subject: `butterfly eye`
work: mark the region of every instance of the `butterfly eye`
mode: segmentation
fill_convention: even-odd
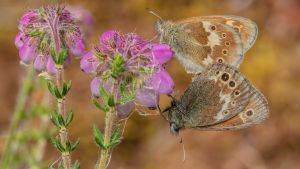
[[[228,51],[225,49],[223,49],[222,52],[224,55],[227,55]]]
[[[247,116],[252,116],[253,115],[253,111],[252,110],[248,110],[246,113]]]
[[[227,34],[226,36],[226,33],[222,33],[222,37],[225,38],[226,38]]]
[[[230,44],[230,42],[226,41],[225,44],[227,46],[231,45]]]
[[[210,27],[212,31],[213,30],[216,30],[216,25],[215,27],[214,25]]]
[[[230,81],[229,84],[229,86],[233,88],[234,86],[235,88],[235,82],[234,81]]]
[[[221,79],[224,81],[228,81],[229,78],[229,74],[228,73],[224,73],[223,75],[222,73]]]

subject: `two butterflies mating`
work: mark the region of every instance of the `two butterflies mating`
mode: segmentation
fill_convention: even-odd
[[[235,130],[245,128],[261,122],[267,118],[269,113],[268,105],[265,97],[239,72],[239,67],[243,60],[245,52],[250,49],[256,40],[258,30],[256,24],[250,20],[245,18],[234,16],[204,16],[191,18],[175,22],[159,20],[156,25],[156,29],[162,42],[170,45],[175,53],[176,57],[183,66],[187,72],[194,75],[193,80],[179,100],[173,99],[170,107],[161,112],[164,117],[169,121],[171,133],[177,134],[181,129],[188,128],[193,128],[203,130]]]

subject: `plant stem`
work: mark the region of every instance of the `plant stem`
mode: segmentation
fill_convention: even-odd
[[[33,80],[34,70],[32,66],[29,66],[26,71],[26,75],[22,83],[21,89],[19,91],[17,100],[14,112],[13,113],[12,119],[9,130],[8,135],[8,137],[5,145],[0,167],[2,169],[8,169],[11,161],[12,160],[13,150],[12,144],[15,139],[17,131],[18,128],[25,110],[26,104],[28,98],[31,93],[33,85]]]
[[[110,111],[106,113],[105,118],[105,122],[104,139],[104,145],[108,145],[110,142],[111,137],[114,129],[115,124],[116,112],[116,108],[114,107],[112,107]],[[105,149],[102,149],[100,153],[100,158],[96,166],[96,169],[106,169],[108,165],[112,151],[112,148],[107,147],[109,148]],[[115,83],[113,87],[113,94],[115,99],[117,98],[116,95],[117,83]]]
[[[56,79],[56,83],[57,87],[62,88],[64,80],[64,71],[63,67],[58,66],[57,68]],[[65,152],[61,154],[62,159],[63,163],[64,169],[71,169],[71,164],[72,164],[70,152]],[[61,99],[57,99],[57,105],[58,113],[62,115],[64,119],[65,117],[66,119],[65,102],[65,98]],[[68,137],[68,132],[67,128],[61,128],[59,132],[60,139],[62,144],[65,145],[69,138]]]

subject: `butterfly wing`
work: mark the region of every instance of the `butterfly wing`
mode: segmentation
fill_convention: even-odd
[[[222,128],[221,124],[228,124],[227,128],[230,128],[230,120],[233,120],[238,116],[242,117],[244,123],[239,125],[247,126],[246,122],[250,124],[262,121],[267,114],[267,105],[263,95],[258,92],[244,76],[238,71],[234,67],[223,64],[214,64],[201,74],[196,77],[184,94],[181,99],[181,105],[186,112],[183,116],[184,126],[188,128],[211,129],[216,130]],[[244,116],[245,112],[247,114],[251,108],[253,115],[249,116]],[[253,119],[251,122],[250,118]]]
[[[214,16],[205,16],[201,17],[203,20],[219,22],[230,26],[237,32],[239,33],[242,41],[243,47],[243,53],[244,53],[250,49],[253,45],[257,37],[258,32],[258,28],[256,23],[251,20],[250,19],[238,16],[228,15],[218,15]]]
[[[206,68],[214,63],[226,63],[238,68],[243,58],[243,52],[241,39],[238,33],[236,33],[234,29],[228,25],[217,22],[211,21],[205,21],[199,18],[195,18],[182,21],[175,23],[175,28],[178,32],[177,36],[173,36],[172,40],[169,43],[175,51],[178,59],[185,67],[189,73],[197,73],[201,72]]]

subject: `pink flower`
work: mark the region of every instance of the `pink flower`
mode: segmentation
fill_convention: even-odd
[[[99,60],[93,55],[93,52],[87,52],[82,58],[80,62],[80,66],[81,70],[82,70],[86,73],[91,73],[96,72],[96,70],[99,64]]]
[[[136,98],[137,102],[138,102],[143,106],[151,108],[156,108],[157,105],[159,100],[159,95],[155,90],[148,88],[144,87],[146,88],[142,88],[137,91]]]
[[[154,45],[151,51],[151,52],[153,59],[154,63],[159,64],[163,64],[170,60],[173,57],[174,53],[171,49],[170,46],[169,46],[165,44],[157,44],[155,45]]]
[[[34,61],[35,57],[36,59],[37,53],[37,48],[35,44],[31,44],[28,39],[27,41],[26,39],[26,42],[21,46],[19,50],[19,54],[20,58],[23,63],[28,64],[33,61]]]
[[[175,85],[173,81],[173,80],[165,69],[161,68],[161,69],[154,73],[151,77],[149,83],[152,88],[157,92],[161,94],[171,94],[173,92]]]
[[[131,102],[126,103],[122,105],[118,105],[116,108],[118,117],[122,119],[127,118],[133,110],[135,108],[135,104],[132,100]]]

